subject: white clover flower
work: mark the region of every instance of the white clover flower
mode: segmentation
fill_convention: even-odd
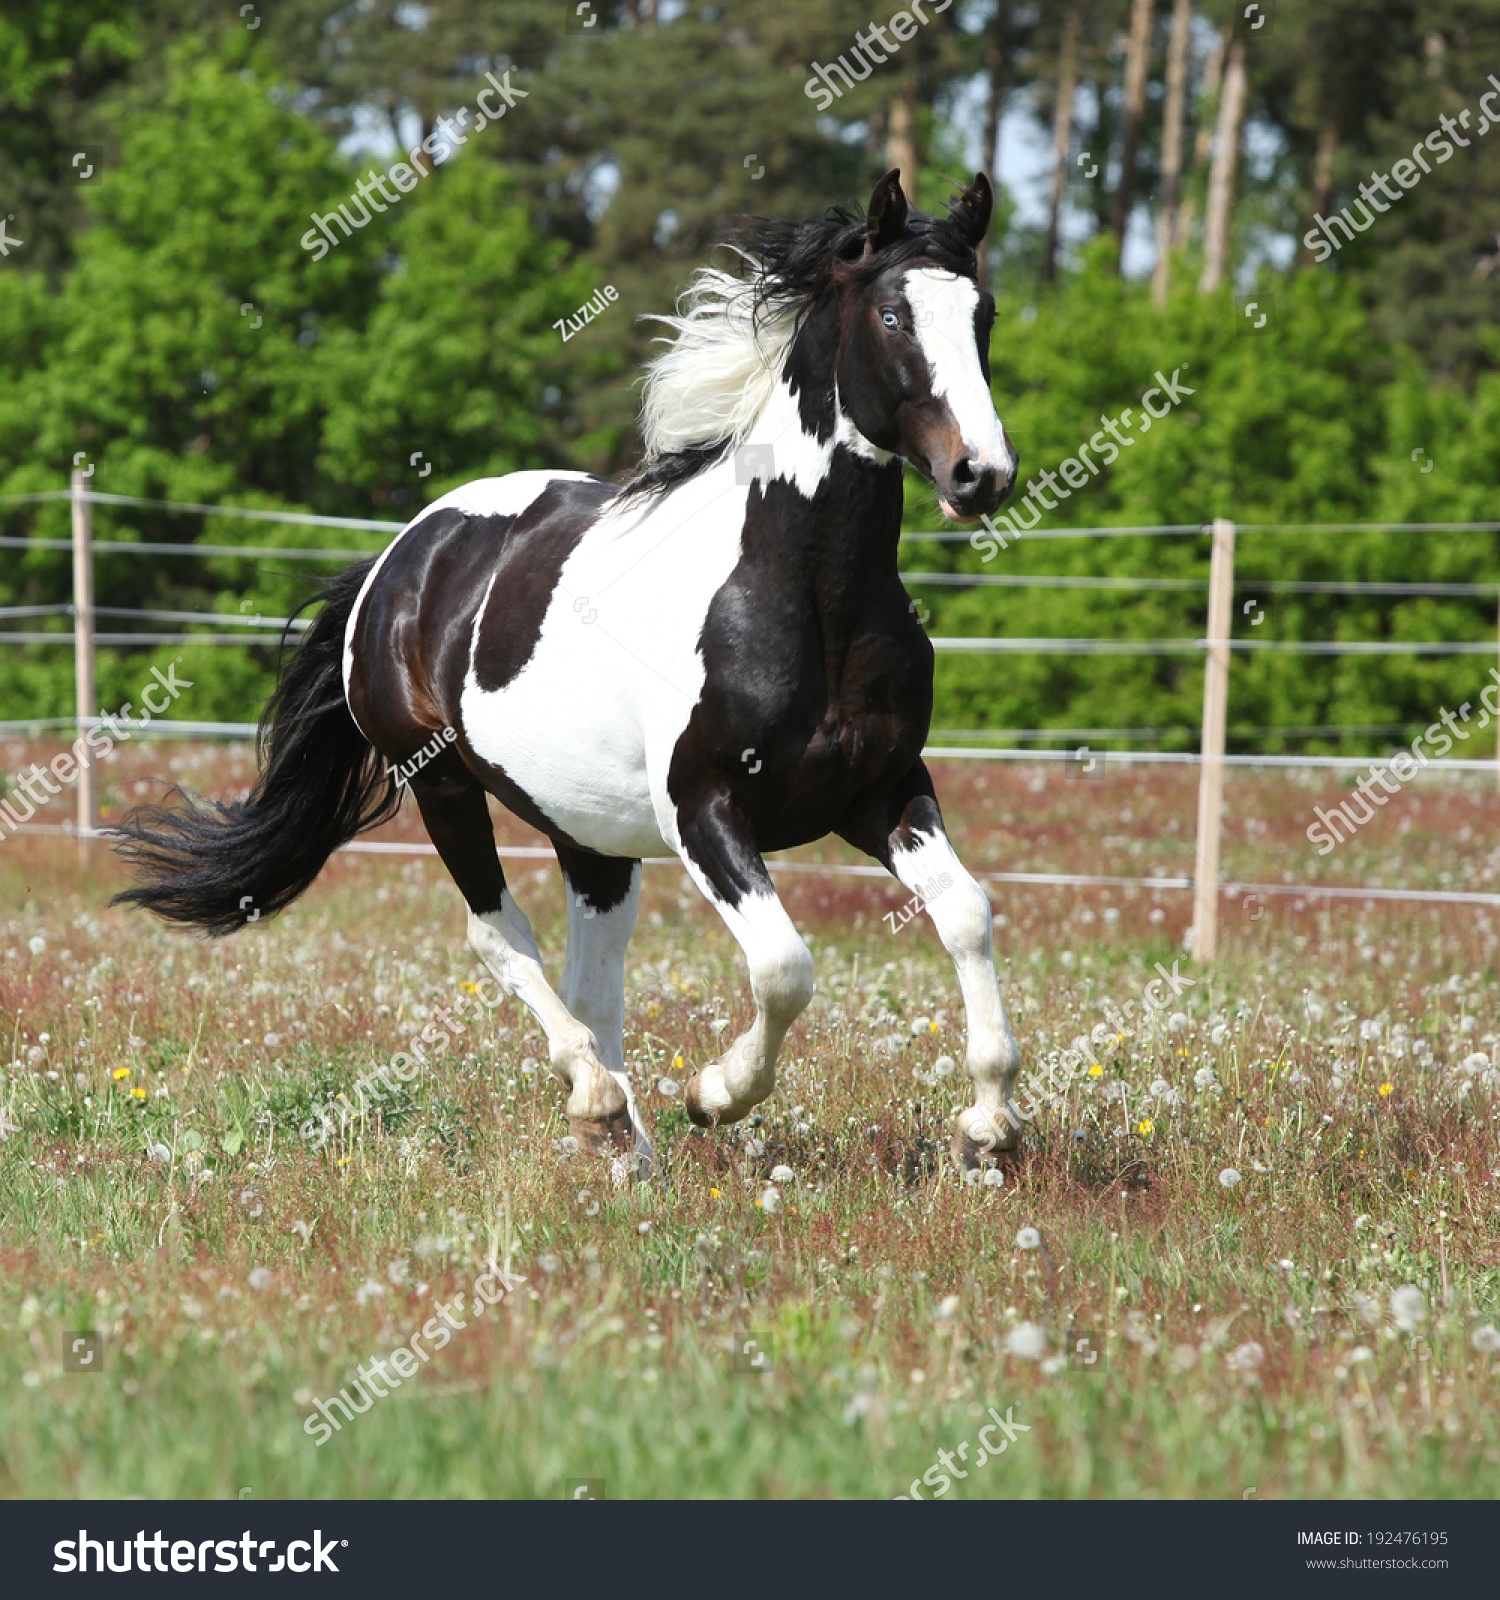
[[[1473,1331],[1470,1340],[1472,1347],[1482,1354],[1490,1354],[1500,1351],[1500,1333],[1493,1324],[1486,1324]]]
[[[1218,1174],[1218,1181],[1223,1188],[1230,1189],[1237,1185],[1242,1181],[1240,1172],[1231,1167],[1227,1167]]]
[[[1006,1334],[1006,1348],[1009,1353],[1022,1360],[1039,1361],[1046,1355],[1047,1343],[1045,1332],[1040,1325],[1030,1322],[1020,1322]]]
[[[1426,1301],[1420,1290],[1412,1285],[1407,1285],[1393,1292],[1390,1299],[1390,1308],[1393,1319],[1402,1331],[1410,1333],[1415,1332],[1426,1318]]]
[[[773,1183],[784,1184],[794,1181],[794,1171],[788,1166],[780,1163],[771,1170],[770,1177]]]
[[[1039,1231],[1033,1227],[1023,1227],[1017,1233],[1015,1239],[1016,1247],[1023,1250],[1031,1250],[1039,1248],[1041,1244],[1041,1237]]]
[[[253,1290],[262,1291],[268,1289],[272,1281],[272,1274],[265,1266],[257,1266],[251,1270],[248,1276],[248,1284]]]
[[[1264,1348],[1257,1342],[1251,1341],[1238,1346],[1226,1360],[1226,1367],[1231,1371],[1253,1372],[1263,1364],[1265,1357]]]

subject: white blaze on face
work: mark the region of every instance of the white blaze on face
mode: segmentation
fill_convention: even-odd
[[[980,297],[977,285],[971,280],[937,268],[915,268],[906,273],[904,287],[915,323],[914,332],[932,376],[932,394],[946,402],[976,469],[992,468],[1001,481],[1008,479],[1016,465],[980,365],[975,335],[975,316]]]

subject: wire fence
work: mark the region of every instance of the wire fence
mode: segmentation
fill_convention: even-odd
[[[1221,518],[1211,523],[1027,530],[1025,541],[1213,535],[1213,553],[1209,578],[901,572],[911,587],[1091,590],[1101,592],[1207,592],[1208,628],[1203,637],[1157,639],[935,636],[932,648],[943,655],[1207,656],[1204,719],[1200,729],[1061,730],[1107,740],[1133,735],[1160,739],[1198,732],[1198,751],[1005,748],[973,742],[931,744],[924,754],[942,760],[1134,765],[1186,765],[1200,768],[1198,851],[1194,878],[1134,880],[1059,874],[983,874],[995,881],[1077,885],[1116,883],[1195,891],[1195,952],[1207,960],[1214,954],[1218,896],[1235,886],[1219,885],[1217,867],[1225,766],[1341,772],[1370,766],[1370,758],[1273,754],[1226,754],[1224,746],[1229,659],[1234,652],[1322,657],[1397,656],[1497,656],[1497,643],[1489,640],[1266,640],[1228,636],[1233,590],[1288,594],[1481,599],[1500,596],[1500,582],[1338,582],[1234,577],[1234,542],[1238,533],[1363,532],[1385,533],[1500,532],[1500,522],[1235,524]],[[0,620],[70,616],[73,632],[0,629],[0,644],[74,646],[79,707],[75,717],[0,721],[0,732],[92,726],[94,648],[172,645],[240,646],[261,644],[311,626],[309,620],[96,605],[92,599],[95,558],[134,557],[349,562],[376,552],[357,549],[93,540],[91,506],[99,505],[396,535],[410,524],[272,508],[218,506],[105,493],[88,487],[76,470],[71,489],[0,496],[0,506],[69,501],[73,517],[73,539],[0,537],[0,548],[72,551],[75,593],[71,602],[0,608]],[[1449,891],[1257,884],[1253,893],[1431,900],[1456,904],[1500,904],[1500,895]],[[149,723],[152,735],[246,738],[256,731],[253,723],[159,720]],[[237,632],[94,631],[99,618],[234,628]],[[1430,757],[1423,765],[1442,773],[1497,772],[1497,761]],[[79,782],[78,836],[97,833],[92,777]],[[945,530],[902,534],[902,544],[970,542],[970,533]],[[1329,737],[1376,730],[1324,724],[1314,730],[1262,729],[1261,734]],[[777,869],[881,875],[883,870],[777,863]],[[377,853],[419,848],[366,841],[346,848]],[[994,736],[984,730],[945,730],[946,737],[974,741]],[[1060,730],[1033,729],[1004,731],[1053,740]]]

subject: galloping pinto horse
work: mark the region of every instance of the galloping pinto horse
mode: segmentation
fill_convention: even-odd
[[[697,1125],[736,1122],[772,1092],[778,1047],[814,991],[813,957],[778,898],[762,855],[838,833],[922,895],[962,987],[974,1103],[958,1116],[952,1154],[965,1166],[1015,1144],[1019,1123],[1009,1102],[1020,1060],[993,968],[989,901],[951,849],[921,752],[931,720],[934,654],[897,573],[904,461],[934,481],[946,516],[970,520],[999,507],[1018,465],[989,393],[987,353],[994,301],[976,282],[976,249],[991,219],[991,188],[983,174],[936,219],[909,209],[894,171],[878,182],[865,217],[835,208],[820,223],[748,223],[738,236],[739,272],[702,269],[669,324],[675,336],[649,369],[642,403],[646,459],[625,487],[581,473],[529,471],[471,483],[431,503],[382,553],[337,577],[262,717],[262,772],[246,800],[137,811],[118,831],[144,880],[117,898],[220,934],[292,902],[335,849],[396,810],[402,764],[433,843],[468,904],[468,943],[543,1026],[573,1131],[592,1148],[633,1145],[644,1169],[652,1156],[623,1060],[624,964],[639,902],[642,857],[674,852],[745,951],[755,1005],[754,1023],[686,1085],[686,1108]],[[489,794],[553,841],[568,891],[568,942],[559,988],[549,985],[530,924],[505,885],[487,805]]]

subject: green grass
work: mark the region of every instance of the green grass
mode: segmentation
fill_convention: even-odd
[[[663,1156],[659,1182],[617,1186],[606,1164],[557,1148],[567,1129],[536,1025],[506,1001],[381,1116],[352,1122],[319,1151],[296,1134],[310,1109],[388,1057],[475,976],[456,895],[433,861],[342,857],[289,916],[211,945],[104,907],[120,872],[103,850],[30,835],[0,849],[0,1363],[0,1493],[11,1496],[561,1496],[569,1480],[603,1478],[609,1497],[893,1497],[966,1443],[949,1497],[1480,1497],[1500,1494],[1496,1359],[1473,1335],[1500,1318],[1495,1093],[1465,1059],[1496,1050],[1495,932],[1474,908],[1273,908],[1226,928],[1222,961],[1185,993],[1177,1031],[1105,1044],[1107,1071],[1040,1116],[1000,1186],[964,1186],[943,1160],[962,1075],[935,1074],[941,1055],[962,1057],[962,1017],[952,970],[924,923],[892,936],[880,918],[905,892],[862,880],[784,879],[787,903],[816,950],[820,996],[790,1036],[762,1122],[704,1136],[654,1084],[684,1077],[748,1019],[743,966],[726,932],[674,869],[651,869],[631,967],[626,1045]],[[1003,984],[1029,1066],[1097,1023],[1178,955],[1186,895],[996,889]],[[946,782],[951,821],[974,865],[1028,866],[1051,837],[1099,865],[1101,833],[1164,840],[1160,817],[1182,807],[1173,774],[1076,785],[1016,772]],[[460,1331],[420,1371],[320,1447],[302,1430],[310,1410],[506,1259],[528,1282]],[[555,972],[565,919],[556,874],[513,873]],[[1265,827],[1300,830],[1307,794],[1290,784],[1257,793]],[[998,1460],[975,1461],[990,1407],[1027,1426]],[[1429,799],[1423,828],[1400,841],[1415,862],[1457,824]],[[105,1337],[98,1373],[67,1371],[63,1355],[82,1328]],[[1270,881],[1287,857],[1245,838],[1233,870]],[[731,1350],[769,1332],[774,1372],[734,1373]],[[1459,796],[1475,860],[1496,843],[1484,809]],[[1416,1330],[1396,1326],[1390,1296],[1411,1285],[1424,1297]],[[760,1203],[778,1164],[793,1170],[774,1213]],[[995,842],[1028,829],[1031,852]]]

